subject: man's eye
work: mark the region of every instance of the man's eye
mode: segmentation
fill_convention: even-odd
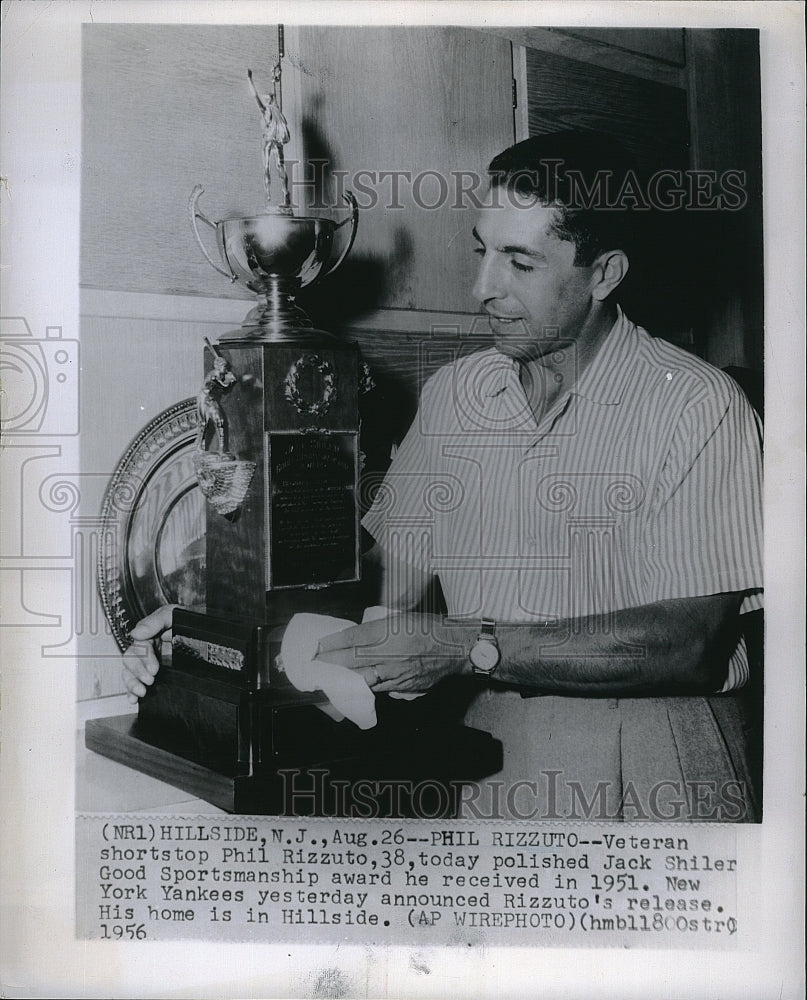
[[[485,254],[485,248],[483,247],[474,247],[472,251],[473,253],[477,255],[482,256]]]
[[[533,266],[524,264],[512,258],[510,262],[514,269],[523,272],[531,272],[534,270]]]

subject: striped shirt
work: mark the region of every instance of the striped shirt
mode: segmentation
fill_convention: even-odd
[[[518,363],[490,348],[439,369],[424,385],[419,409],[363,525],[390,554],[438,576],[451,616],[514,623],[532,623],[604,613],[670,599],[743,591],[742,613],[762,607],[761,437],[758,419],[731,377],[637,327],[621,314],[586,370],[536,424],[520,382]],[[732,654],[725,691],[742,685],[749,675],[743,641]]]

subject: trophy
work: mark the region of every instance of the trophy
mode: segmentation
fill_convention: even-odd
[[[298,291],[339,267],[353,247],[358,223],[358,206],[351,192],[343,195],[350,215],[343,220],[296,216],[291,205],[283,148],[291,136],[280,102],[282,35],[279,60],[273,68],[271,93],[261,97],[249,69],[246,73],[261,115],[266,209],[259,215],[212,222],[199,209],[203,186],[195,186],[189,200],[190,222],[199,247],[208,263],[231,282],[240,281],[256,294],[258,300],[237,329],[224,333],[215,347],[208,342],[205,382],[199,394],[199,432],[195,463],[200,487],[214,511],[223,516],[208,518],[208,612],[285,619],[287,603],[281,592],[287,589],[320,590],[338,582],[359,581],[358,474],[358,392],[369,384],[366,369],[360,365],[357,348],[317,328],[295,301]],[[199,221],[215,231],[220,263],[213,259],[199,233]],[[350,228],[339,253],[335,248],[336,234],[349,223]],[[218,441],[218,450],[205,449],[209,429]]]
[[[351,210],[350,217],[338,223],[328,219],[295,216],[291,205],[283,148],[290,138],[289,128],[281,108],[278,96],[281,81],[282,31],[280,56],[273,70],[273,91],[262,100],[249,69],[247,75],[262,117],[264,176],[266,207],[262,215],[211,222],[199,209],[198,204],[204,189],[200,184],[194,188],[189,201],[190,220],[196,239],[205,258],[216,271],[233,282],[240,280],[258,296],[258,305],[248,313],[240,329],[224,335],[220,340],[276,342],[305,339],[318,340],[331,335],[314,329],[310,319],[294,302],[297,291],[339,267],[353,247],[358,223],[358,206],[351,191],[342,196]],[[200,236],[197,221],[201,221],[214,230],[223,268],[211,257]],[[352,226],[346,244],[336,260],[332,261],[335,232],[349,222]]]
[[[89,746],[236,812],[350,815],[343,794],[352,781],[445,781],[447,790],[430,815],[452,815],[459,781],[477,778],[500,768],[501,745],[489,735],[460,725],[453,697],[401,702],[382,695],[376,698],[378,725],[365,731],[333,710],[321,690],[300,691],[286,677],[279,653],[285,629],[295,613],[308,612],[358,621],[368,600],[361,582],[359,396],[373,385],[355,345],[316,328],[294,300],[299,290],[338,268],[354,244],[359,212],[353,194],[344,195],[349,215],[342,222],[293,214],[282,152],[290,132],[280,102],[282,31],[271,93],[262,97],[247,72],[262,118],[266,207],[260,215],[212,222],[198,208],[203,187],[196,185],[188,201],[192,230],[207,262],[226,279],[243,282],[258,298],[241,326],[206,344],[204,381],[197,398],[197,427],[193,464],[206,505],[205,611],[175,610],[170,653],[140,705],[136,722],[105,720],[87,727]],[[411,799],[400,793],[377,814],[418,813]],[[199,221],[215,231],[220,262],[213,259],[200,236]],[[337,234],[348,224],[341,250],[336,250]]]

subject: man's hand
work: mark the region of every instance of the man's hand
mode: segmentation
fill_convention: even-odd
[[[137,623],[131,631],[132,644],[124,655],[122,675],[130,703],[135,703],[146,694],[147,687],[151,685],[159,669],[157,650],[163,638],[168,638],[171,634],[166,634],[171,627],[173,610],[177,605],[164,605]]]
[[[349,667],[361,675],[374,692],[425,692],[444,677],[468,672],[467,650],[475,635],[473,629],[445,625],[438,615],[402,613],[355,626],[321,639],[316,659]]]

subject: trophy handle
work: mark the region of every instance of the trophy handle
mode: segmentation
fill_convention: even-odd
[[[205,258],[212,267],[218,272],[234,282],[238,280],[238,276],[231,271],[229,273],[220,267],[210,256],[201,239],[198,229],[196,220],[199,219],[215,230],[217,226],[206,217],[198,208],[198,202],[205,189],[200,185],[196,185],[191,194],[188,205],[190,218],[193,231],[200,248]]]
[[[334,264],[329,267],[322,276],[330,275],[338,269],[349,253],[354,243],[357,231],[359,210],[355,197],[351,191],[346,191],[343,196],[344,200],[351,207],[351,213],[350,217],[335,225],[334,232],[349,222],[351,223],[351,231],[349,239],[344,249]]]

